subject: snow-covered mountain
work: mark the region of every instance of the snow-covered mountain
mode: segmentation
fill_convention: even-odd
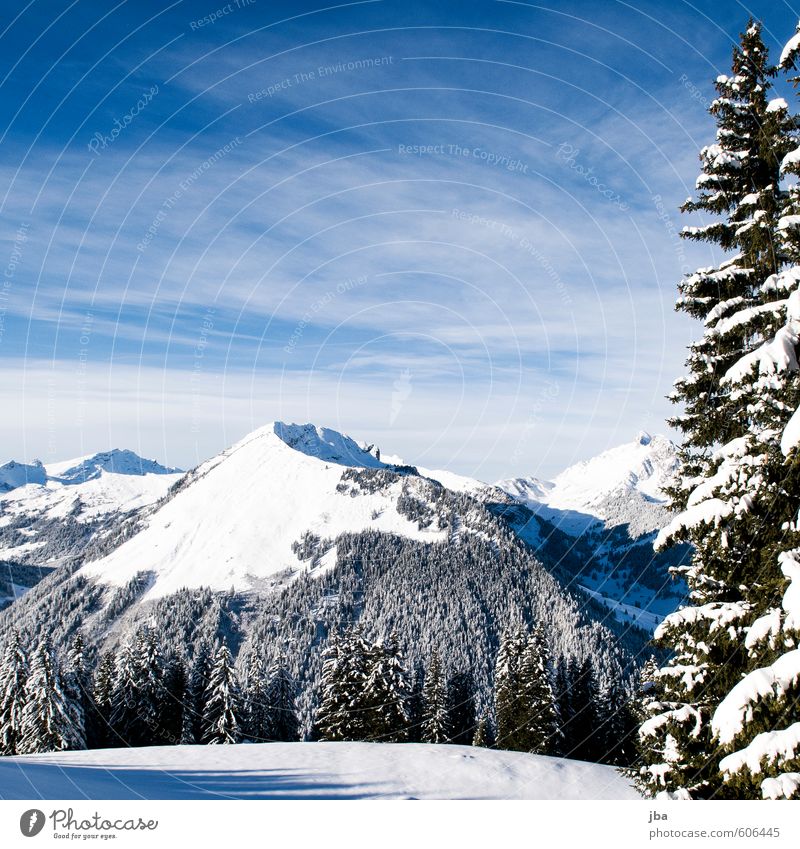
[[[0,562],[6,562],[4,592],[7,604],[62,561],[78,562],[84,551],[90,553],[81,573],[99,584],[120,587],[147,571],[146,599],[161,598],[183,588],[248,591],[281,584],[302,572],[318,575],[337,564],[336,538],[342,533],[385,532],[421,542],[445,542],[450,532],[441,516],[421,523],[415,511],[432,499],[431,482],[481,503],[502,517],[530,547],[566,581],[609,608],[620,620],[651,630],[677,603],[682,591],[666,578],[675,553],[652,554],[652,534],[669,520],[662,489],[676,467],[676,447],[664,437],[640,434],[634,441],[572,466],[549,482],[530,477],[505,480],[493,485],[444,470],[432,470],[386,462],[379,449],[327,428],[275,422],[251,434],[186,475],[121,449],[48,465],[9,463],[0,468],[0,479],[8,489],[0,498]],[[457,533],[470,533],[468,522]]]
[[[45,465],[39,462],[28,464],[11,461],[0,467],[0,564],[0,607],[11,602],[59,564],[79,555],[89,543],[107,533],[127,517],[157,502],[182,475],[180,470],[163,466],[153,460],[143,459],[130,450],[113,449],[107,452]]]
[[[41,461],[36,461],[32,464],[24,464],[12,460],[0,466],[0,494],[30,483],[35,484],[45,484],[47,477],[47,473]]]
[[[649,629],[654,628],[663,616],[675,608],[683,594],[684,586],[669,579],[667,568],[688,553],[684,548],[656,555],[651,548],[656,532],[669,521],[670,515],[664,490],[678,467],[677,448],[667,437],[639,433],[634,440],[570,467],[549,482],[532,477],[507,479],[497,483],[498,487],[531,510],[536,517],[572,540],[572,545],[562,558],[562,564],[582,588],[608,605],[620,616]]]
[[[617,521],[619,513],[611,507],[619,496],[627,496],[638,506],[642,502],[656,505],[665,503],[664,488],[677,469],[677,447],[666,437],[641,433],[633,441],[606,451],[592,458],[569,467],[551,481],[543,481],[533,477],[507,479],[496,484],[515,498],[529,504],[538,512],[547,507],[559,514],[552,514],[564,520],[564,514],[574,513],[599,519]]]
[[[447,529],[436,522],[421,523],[409,506],[430,485],[406,468],[386,465],[351,439],[325,428],[276,422],[259,429],[188,474],[172,498],[142,522],[142,529],[106,556],[83,567],[83,573],[104,583],[122,586],[145,568],[151,575],[147,598],[162,597],[185,587],[208,587],[215,590],[249,591],[280,574],[299,569],[318,572],[337,562],[334,541],[341,533],[371,530],[431,543],[447,539]],[[365,470],[363,475],[348,475],[350,470]]]
[[[563,586],[557,561],[551,558],[552,538],[565,536],[496,486],[457,476],[386,462],[378,449],[324,428],[275,422],[254,432],[164,488],[160,499],[125,515],[115,511],[113,523],[92,534],[77,557],[44,579],[0,616],[0,634],[12,626],[34,637],[45,632],[62,647],[79,628],[95,648],[113,647],[145,622],[168,641],[165,650],[191,655],[201,643],[225,637],[235,655],[246,658],[252,651],[284,652],[300,685],[304,722],[312,715],[326,639],[342,622],[362,621],[376,640],[396,632],[412,668],[427,661],[435,645],[453,673],[467,669],[475,680],[480,708],[489,704],[492,672],[499,634],[517,620],[546,622],[554,661],[592,663],[599,682],[619,681],[632,667],[632,653],[642,650],[645,634],[632,630],[589,594]],[[63,478],[77,467],[84,484],[49,483],[39,489],[100,486],[114,472],[91,470],[104,463],[83,461],[56,470]]]

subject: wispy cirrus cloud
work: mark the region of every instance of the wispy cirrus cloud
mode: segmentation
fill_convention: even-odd
[[[30,221],[29,236],[6,303],[0,377],[21,412],[0,424],[8,453],[31,457],[45,438],[37,417],[81,402],[85,415],[57,441],[60,452],[75,453],[92,439],[170,450],[169,461],[185,466],[266,417],[309,418],[389,440],[385,448],[430,466],[446,465],[490,477],[536,470],[543,474],[630,436],[637,428],[663,429],[668,393],[693,329],[671,309],[681,271],[715,258],[700,246],[676,246],[677,204],[692,191],[698,146],[710,141],[711,121],[678,78],[682,67],[701,85],[728,61],[724,37],[711,55],[700,43],[717,32],[700,12],[654,16],[646,5],[624,14],[615,4],[546,10],[504,2],[436,10],[429,17],[383,2],[317,12],[298,19],[292,10],[247,8],[198,31],[179,7],[137,30],[130,19],[110,17],[94,30],[109,37],[103,52],[74,37],[58,67],[35,71],[27,56],[13,72],[32,97],[6,90],[9,122],[0,177],[6,255],[18,222]],[[407,372],[414,390],[391,419],[392,385]],[[93,151],[88,142],[121,118],[132,116],[111,143]],[[195,429],[186,457],[179,456],[187,426]],[[159,91],[137,112],[138,98],[155,84]]]

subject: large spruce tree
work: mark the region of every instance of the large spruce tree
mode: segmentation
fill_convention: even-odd
[[[770,95],[774,73],[757,24],[750,22],[733,54],[732,75],[717,78],[718,96],[710,108],[718,126],[716,143],[702,150],[703,171],[698,181],[698,198],[684,205],[684,211],[712,214],[715,220],[683,231],[686,237],[710,242],[729,254],[717,268],[705,268],[683,279],[678,307],[705,324],[704,336],[689,349],[688,374],[677,382],[673,399],[685,408],[672,422],[684,433],[680,475],[670,493],[678,515],[658,536],[657,547],[688,540],[694,549],[690,563],[681,570],[690,590],[689,603],[667,618],[655,633],[658,642],[672,653],[669,663],[656,674],[657,698],[647,695],[647,717],[639,729],[641,765],[639,780],[646,793],[692,798],[751,795],[732,781],[721,762],[737,739],[727,703],[759,660],[753,650],[754,633],[763,632],[763,617],[776,609],[786,582],[777,561],[797,514],[797,490],[780,449],[780,434],[793,407],[786,380],[776,378],[775,360],[796,361],[795,344],[774,344],[786,316],[788,244],[780,237],[788,196],[781,188],[781,163],[793,145],[793,121],[783,100]]]
[[[315,734],[322,741],[355,741],[367,739],[369,731],[368,723],[369,715],[365,698],[365,687],[368,675],[370,648],[364,638],[361,627],[355,626],[347,629],[342,635],[333,634],[323,654],[321,702],[315,718]]]
[[[750,624],[746,633],[740,677],[716,708],[711,721],[714,742],[718,744],[723,783],[717,795],[740,798],[800,798],[800,574],[800,452],[800,376],[798,372],[798,344],[800,340],[800,212],[800,146],[795,135],[793,147],[782,160],[782,173],[791,176],[777,227],[777,240],[787,263],[779,272],[767,278],[762,287],[771,297],[780,325],[752,355],[744,358],[729,372],[730,389],[748,401],[746,412],[749,428],[746,450],[729,452],[727,464],[739,482],[734,495],[749,505],[738,521],[751,535],[753,550],[747,577],[754,582],[745,596]],[[791,74],[796,73],[800,51],[800,36],[794,35],[781,56],[781,67]],[[785,112],[785,103],[775,103],[775,111]]]
[[[524,739],[525,751],[537,754],[554,754],[559,748],[560,738],[559,717],[551,679],[552,674],[549,651],[544,630],[540,624],[533,629],[521,658],[520,667],[520,693],[525,712]]]
[[[520,679],[521,666],[526,644],[526,640],[522,627],[518,625],[505,631],[502,635],[495,665],[494,691],[497,732],[496,746],[501,749],[525,751],[525,741],[526,711],[521,692]]]

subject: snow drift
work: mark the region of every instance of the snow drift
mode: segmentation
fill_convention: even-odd
[[[179,746],[69,752],[0,759],[0,799],[63,799],[81,797],[92,799],[484,799],[603,800],[639,798],[629,782],[612,767],[564,759],[471,747],[444,745],[353,743],[272,743],[223,746]]]

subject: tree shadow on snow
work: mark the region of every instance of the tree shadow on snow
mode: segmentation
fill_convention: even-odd
[[[13,761],[0,764],[0,799],[76,799],[109,800],[132,799],[170,800],[175,799],[291,799],[334,800],[380,798],[389,795],[381,784],[358,781],[344,783],[339,776],[281,769],[236,770],[230,771],[191,769],[167,770],[109,767],[98,764],[89,766],[65,765]]]

